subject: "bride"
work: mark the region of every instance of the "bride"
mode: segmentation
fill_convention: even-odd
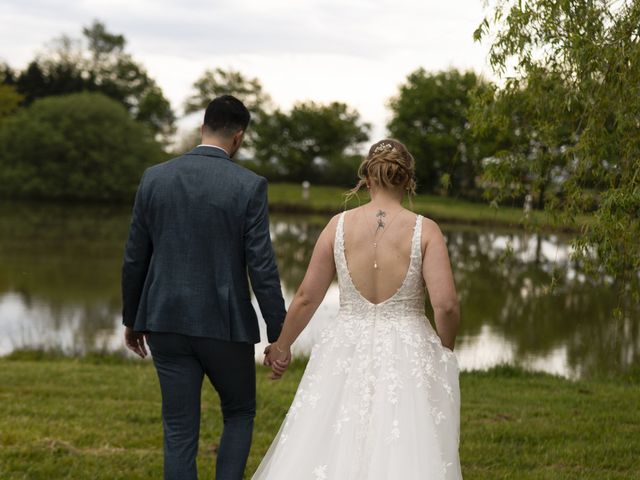
[[[354,194],[365,184],[370,191],[371,202],[333,217],[319,237],[305,277],[291,304],[279,339],[266,350],[265,364],[272,366],[274,379],[283,374],[291,358],[290,347],[314,314],[337,272],[340,295],[340,310],[337,318],[322,334],[313,349],[305,372],[284,422],[254,476],[253,480],[365,480],[462,479],[458,451],[460,402],[457,360],[453,348],[459,322],[459,308],[447,250],[441,231],[435,223],[402,207],[403,196],[415,193],[414,159],[402,143],[386,138],[373,145],[359,169],[360,183],[349,193]],[[425,285],[434,311],[435,331],[425,316]]]

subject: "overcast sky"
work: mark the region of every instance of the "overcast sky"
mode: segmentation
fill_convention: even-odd
[[[158,82],[178,114],[194,80],[207,68],[233,68],[251,76],[258,77],[277,105],[287,108],[298,100],[343,101],[359,110],[364,120],[374,124],[373,140],[384,134],[388,114],[386,103],[410,72],[420,67],[433,71],[454,67],[468,69],[490,76],[486,60],[487,46],[474,43],[471,35],[484,16],[482,0],[311,0],[2,0],[0,7],[0,61],[5,61],[15,68],[22,68],[52,39],[64,34],[79,38],[82,27],[97,19],[103,21],[111,32],[124,34],[128,42],[128,50]],[[200,118],[190,117],[179,122],[183,128],[199,124]]]

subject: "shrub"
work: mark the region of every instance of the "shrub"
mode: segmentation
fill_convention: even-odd
[[[82,200],[129,200],[135,192],[142,172],[148,166],[165,159],[166,155],[145,126],[133,120],[127,110],[117,102],[97,93],[81,93],[47,98],[35,101],[32,105],[9,118],[0,127],[0,196],[31,199]]]

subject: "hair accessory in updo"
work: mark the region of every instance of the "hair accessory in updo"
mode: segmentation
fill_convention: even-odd
[[[382,188],[401,189],[409,193],[409,199],[411,203],[411,196],[415,194],[416,189],[415,172],[415,161],[404,144],[394,139],[387,138],[375,143],[370,147],[368,154],[363,160],[358,170],[358,176],[359,180],[356,186],[348,192],[347,199],[357,194],[360,188],[365,185],[374,184]]]
[[[374,149],[373,154],[377,154],[385,152],[390,152],[395,150],[394,146],[392,144],[388,143],[381,143]]]

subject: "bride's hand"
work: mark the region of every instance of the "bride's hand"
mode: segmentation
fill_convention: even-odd
[[[281,378],[291,361],[292,355],[289,347],[282,346],[276,342],[268,347],[264,352],[268,355],[265,359],[265,364],[271,366],[272,370],[271,379],[274,380]]]

